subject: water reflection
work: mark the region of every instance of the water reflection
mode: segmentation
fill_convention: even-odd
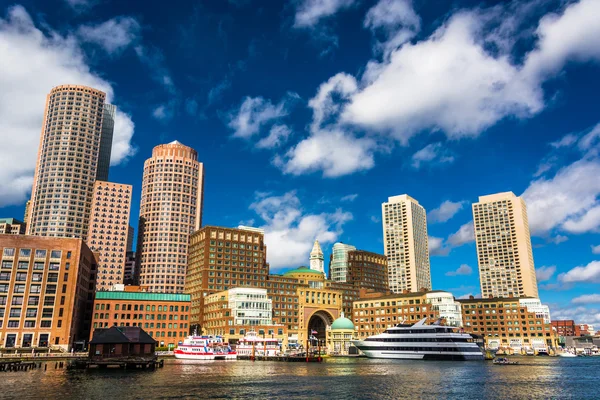
[[[424,398],[449,399],[598,398],[595,388],[600,364],[600,358],[571,359],[522,357],[518,366],[496,366],[487,362],[435,362],[359,359],[330,359],[321,364],[313,363],[254,362],[246,361],[194,362],[168,359],[164,368],[153,372],[112,370],[78,371],[55,370],[53,364],[46,369],[2,374],[1,398],[44,399],[104,399],[109,398],[130,399],[253,398],[288,399],[292,398],[365,399],[383,399]]]

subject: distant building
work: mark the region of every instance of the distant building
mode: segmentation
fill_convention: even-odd
[[[479,202],[472,204],[474,228],[477,250],[482,298],[495,297],[529,297],[538,298],[538,292],[526,206],[523,198],[515,196],[512,192],[508,192],[479,197]]]
[[[27,231],[28,235],[58,237],[87,238],[94,183],[103,172],[98,169],[108,168],[105,151],[111,151],[113,121],[108,121],[109,116],[114,114],[104,110],[113,107],[105,104],[106,96],[104,92],[90,87],[77,85],[62,85],[53,88],[47,96],[30,204],[27,220]]]
[[[330,258],[329,271],[329,279],[338,282],[347,282],[348,266],[348,253],[351,251],[356,250],[356,247],[348,244],[340,243],[335,243],[332,249],[332,253]]]
[[[462,308],[464,331],[482,336],[486,347],[493,350],[500,349],[510,352],[520,353],[528,349],[553,348],[558,347],[558,337],[551,324],[546,322],[544,315],[528,310],[527,306],[520,303],[521,298],[498,298],[476,299],[472,296],[468,299],[459,299]]]
[[[31,204],[31,200],[28,200],[26,203],[24,212],[24,216],[23,220],[24,224],[27,224],[28,222],[28,217],[30,209]]]
[[[519,301],[520,306],[525,306],[529,312],[533,312],[539,317],[543,318],[546,324],[550,324],[551,322],[550,310],[547,305],[543,305],[539,299],[535,298],[520,298]]]
[[[352,321],[344,316],[342,312],[342,316],[337,319],[331,324],[331,328],[328,335],[327,342],[328,351],[331,353],[341,355],[346,355],[351,354],[352,340],[359,338],[356,333],[354,325]],[[359,351],[357,349],[355,354]]]
[[[67,351],[76,345],[83,348],[83,342],[88,339],[91,320],[91,301],[96,270],[96,260],[94,255],[82,239],[42,237],[23,235],[0,235],[0,346],[5,348],[24,347],[60,347]]]
[[[199,162],[197,151],[176,141],[172,142],[154,147],[151,157],[145,161],[144,168],[136,255],[138,259],[136,263],[139,269],[140,284],[152,292],[173,293],[183,293],[188,264],[188,246],[191,234],[200,229],[202,222],[204,175],[203,163]]]
[[[93,251],[100,253],[96,283],[97,290],[106,290],[116,284],[122,284],[124,280],[124,274],[130,210],[132,191],[131,185],[100,181],[95,181],[90,216],[90,222],[86,242]]]
[[[558,336],[564,337],[571,336],[575,336],[575,324],[574,320],[551,320],[551,326],[556,329]]]
[[[405,194],[388,198],[388,202],[382,203],[382,222],[383,228],[384,250],[388,263],[388,280],[390,290],[395,293],[402,293],[406,290],[413,292],[417,292],[423,289],[431,290],[431,283],[426,214],[425,209],[413,198]]]
[[[375,291],[384,293],[389,291],[388,276],[388,266],[387,257],[383,255],[371,252],[360,250],[348,251],[348,266],[346,282],[351,284],[358,288],[371,289]]]
[[[134,232],[134,228],[130,225],[128,226],[127,237],[127,244],[126,251],[129,252],[133,252]]]
[[[129,285],[138,285],[137,278],[136,257],[135,252],[129,251],[126,254],[124,273],[124,284]]]
[[[575,336],[587,336],[594,335],[595,333],[594,327],[593,325],[585,324],[577,324],[575,327]]]
[[[173,347],[182,342],[189,332],[190,295],[186,294],[168,294],[137,291],[97,291],[95,297],[93,309],[92,333],[98,328],[109,328],[113,326],[124,327],[136,327],[143,328],[156,342],[160,346],[169,346]]]
[[[315,240],[312,250],[310,254],[310,269],[321,273],[325,275],[324,268],[324,255],[319,243],[318,240]]]
[[[142,329],[138,327],[121,327],[113,326],[109,328],[100,328],[95,330],[89,346],[89,355],[90,359],[95,360],[129,358],[156,358],[156,341]]]
[[[25,223],[20,221],[13,218],[0,218],[0,234],[5,234],[20,235],[25,234],[26,228]]]

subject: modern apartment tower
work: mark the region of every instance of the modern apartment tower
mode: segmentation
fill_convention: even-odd
[[[472,205],[475,236],[476,241],[482,298],[513,297],[520,297],[525,296],[538,297],[538,291],[532,251],[526,206],[524,200],[511,192],[507,192],[479,197],[479,202]]]
[[[201,227],[202,214],[204,172],[202,163],[198,162],[198,156],[195,150],[176,141],[156,146],[153,150],[152,157],[145,161],[142,188],[136,257],[139,274],[139,283],[149,291],[167,293],[183,293],[188,262],[188,246],[190,235]]]
[[[111,289],[114,284],[124,284],[125,268],[132,187],[128,185],[101,181],[95,181],[89,227],[86,243],[92,251],[99,253],[96,287],[99,291]]]
[[[425,209],[413,198],[405,194],[388,198],[388,202],[382,203],[382,215],[384,246],[384,250],[388,263],[388,278],[390,290],[395,293],[401,293],[405,291],[416,292],[422,289],[431,290],[430,264],[429,259],[426,213]]]
[[[73,85],[64,85],[53,88],[47,97],[30,205],[27,217],[27,234],[41,236],[86,238],[94,184],[97,178],[100,161],[106,158],[101,151],[110,151],[112,139],[112,122],[105,120],[105,107],[112,107],[105,104],[106,95],[102,91],[85,86]]]
[[[329,272],[329,278],[334,281],[339,282],[347,282],[348,266],[348,253],[351,251],[356,250],[356,247],[354,246],[338,242],[333,245],[332,252],[330,259]]]

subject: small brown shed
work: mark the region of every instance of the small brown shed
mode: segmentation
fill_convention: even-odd
[[[95,360],[113,358],[131,358],[135,357],[144,358],[151,358],[155,357],[155,353],[156,341],[141,328],[137,327],[114,326],[109,328],[101,328],[95,329],[92,339],[89,344],[89,355],[90,359]]]

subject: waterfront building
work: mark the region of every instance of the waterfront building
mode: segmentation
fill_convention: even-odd
[[[358,288],[371,289],[377,292],[385,292],[389,291],[388,276],[388,264],[386,256],[376,253],[360,250],[348,251],[348,269],[346,281]]]
[[[413,324],[427,317],[426,323],[430,324],[441,318],[448,321],[448,325],[457,325],[456,307],[445,307],[450,303],[448,298],[453,297],[449,292],[440,291],[406,292],[401,294],[379,295],[374,293],[354,301],[353,312],[353,320],[359,338],[364,338],[381,333],[387,329],[401,323],[409,323]]]
[[[575,327],[575,336],[588,336],[593,335],[595,334],[595,330],[593,325],[587,324],[577,324]]]
[[[235,345],[242,336],[253,330],[261,337],[277,338],[283,346],[287,346],[287,326],[273,323],[273,300],[267,296],[267,289],[248,288],[244,287],[231,289],[217,293],[207,295],[203,302],[204,314],[203,334],[223,336],[225,341]]]
[[[574,320],[551,320],[551,325],[556,331],[558,336],[564,337],[571,336],[575,336],[575,324]]]
[[[316,239],[310,254],[310,258],[309,265],[311,270],[317,271],[325,275],[324,268],[324,255],[319,243]]]
[[[120,358],[127,359],[152,359],[156,358],[156,341],[142,329],[138,327],[113,326],[108,328],[98,328],[94,330],[92,339],[89,344],[89,356],[90,360],[95,361],[106,359],[110,359],[113,361]]]
[[[94,183],[102,172],[99,167],[104,168],[106,156],[102,151],[110,151],[112,138],[112,122],[105,118],[110,112],[105,113],[104,109],[112,107],[105,104],[106,94],[100,90],[78,85],[63,85],[53,88],[47,97],[29,210],[27,217],[27,231],[28,235],[62,237],[85,238],[88,230]]]
[[[383,228],[384,250],[388,263],[388,277],[389,289],[395,293],[401,293],[406,290],[416,292],[422,289],[431,290],[430,264],[429,257],[426,211],[416,200],[405,194],[397,196],[389,197],[387,202],[382,204],[382,222]]]
[[[123,283],[126,257],[132,187],[128,185],[102,181],[95,181],[90,216],[90,222],[86,242],[92,251],[99,253],[98,267],[96,285],[96,290],[106,290],[114,285]]]
[[[0,218],[0,234],[5,234],[20,235],[25,234],[26,227],[25,223],[20,221],[13,218]]]
[[[438,312],[439,316],[444,319],[444,326],[462,327],[463,325],[461,308],[461,304],[454,297],[451,293],[440,291],[433,291],[425,294],[425,303],[430,305],[431,309]]]
[[[198,161],[198,155],[195,150],[176,141],[154,147],[152,155],[144,164],[136,256],[139,269],[140,284],[152,292],[175,293],[183,293],[188,263],[188,246],[190,235],[201,227],[202,217],[204,173],[203,164]]]
[[[330,257],[329,272],[329,279],[338,282],[347,282],[348,266],[348,253],[353,250],[357,250],[355,246],[342,243],[335,243],[332,248],[332,253]]]
[[[469,299],[459,299],[462,309],[464,329],[466,332],[478,335],[482,337],[485,347],[489,349],[520,353],[529,349],[554,348],[558,345],[558,336],[550,323],[546,323],[543,315],[528,310],[526,305],[520,304],[520,298],[498,298],[476,299],[471,295]]]
[[[40,237],[24,235],[0,235],[0,253],[1,257],[0,272],[0,346],[7,348],[20,347],[60,347],[68,351],[75,345],[82,348],[89,335],[91,304],[96,268],[95,256],[82,239],[66,238]]]
[[[327,344],[328,352],[339,355],[357,354],[357,349],[352,353],[351,348],[355,349],[352,345],[352,341],[358,338],[352,321],[344,316],[342,312],[342,316],[335,320],[332,324],[328,333]]]
[[[474,228],[478,260],[481,292],[483,298],[494,297],[531,297],[538,298],[538,290],[535,272],[526,205],[523,198],[515,196],[513,192],[506,192],[485,196],[479,196],[479,202],[472,204]]]
[[[189,261],[185,286],[185,292],[191,294],[192,307],[191,316],[193,323],[202,326],[203,301],[205,296],[237,287],[246,287],[265,288],[269,270],[266,260],[267,247],[264,243],[264,234],[260,231],[244,229],[206,226],[191,235],[189,249]]]
[[[124,284],[129,285],[137,285],[137,278],[136,257],[135,252],[129,251],[126,254],[124,272]]]
[[[550,324],[551,322],[550,310],[548,306],[541,303],[540,299],[534,298],[520,298],[519,301],[520,306],[525,306],[529,312],[534,312],[538,317],[543,318],[545,324]]]
[[[124,327],[137,327],[142,328],[152,337],[160,347],[173,347],[184,340],[190,332],[189,314],[190,310],[190,294],[180,294],[155,293],[140,291],[139,287],[125,287],[124,291],[96,291],[93,308],[92,332],[98,328],[109,328],[113,326]]]

